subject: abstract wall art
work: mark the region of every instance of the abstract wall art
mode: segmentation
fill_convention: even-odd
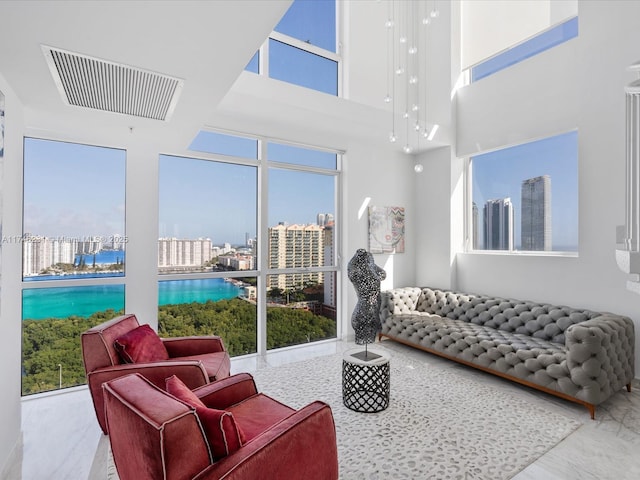
[[[383,207],[369,206],[369,251],[373,254],[404,253],[405,245],[405,211],[403,207]]]

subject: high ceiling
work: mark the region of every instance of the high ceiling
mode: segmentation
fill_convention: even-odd
[[[290,6],[292,0],[183,0],[21,1],[1,0],[0,5],[0,73],[14,90],[24,107],[25,134],[29,135],[99,144],[126,145],[133,140],[152,142],[167,153],[178,152],[186,147],[203,126],[262,135],[335,148],[345,148],[354,137],[367,142],[386,142],[390,119],[381,102],[379,106],[332,96],[244,72],[244,68]],[[65,102],[48,67],[42,47],[49,47],[181,79],[184,83],[174,112],[169,121],[154,120],[72,106]],[[350,20],[361,17],[357,39],[371,37],[369,29],[382,25],[386,9],[381,1],[368,4],[354,2],[350,7]],[[383,74],[365,77],[367,86],[378,76],[383,84]],[[374,98],[382,98],[384,94],[376,92]],[[429,148],[442,145],[435,142]]]
[[[91,131],[118,137],[132,128],[183,146],[206,121],[215,107],[229,90],[248,62],[291,4],[290,0],[265,2],[259,0],[225,1],[72,1],[0,1],[0,72],[10,84],[24,106],[27,129],[47,135],[68,136],[72,130],[77,137],[91,136]],[[57,48],[182,79],[185,83],[175,110],[169,122],[147,119],[71,106],[65,103],[54,82],[42,50],[43,45]]]

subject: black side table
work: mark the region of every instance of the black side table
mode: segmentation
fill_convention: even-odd
[[[368,350],[368,357],[364,358],[364,346],[345,351],[343,358],[342,369],[342,384],[343,402],[346,407],[357,412],[372,413],[382,411],[388,407],[390,394],[390,358],[389,354]]]

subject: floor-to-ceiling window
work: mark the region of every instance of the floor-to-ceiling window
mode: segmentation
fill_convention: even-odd
[[[161,278],[159,284],[159,332],[168,336],[191,334],[217,334],[222,336],[232,356],[248,354],[336,337],[337,273],[338,244],[337,213],[340,165],[338,152],[277,142],[262,138],[201,131],[192,144],[193,157],[160,156],[158,267]]]
[[[26,137],[24,143],[23,234],[21,238],[8,240],[21,242],[23,248],[22,327],[22,393],[26,395],[86,383],[80,347],[80,333],[91,326],[114,316],[124,309],[124,284],[126,236],[125,231],[125,168],[126,154],[124,150]]]
[[[257,352],[257,274],[256,270],[258,205],[258,140],[201,131],[190,149],[215,153],[216,158],[196,158],[161,155],[159,169],[159,215],[158,270],[161,277],[159,284],[158,328],[161,335],[170,336],[216,334],[222,337],[231,356]]]
[[[334,338],[336,334],[337,231],[338,166],[339,157],[336,152],[305,148],[274,142],[267,142],[266,149],[268,183],[266,288],[270,301],[267,311],[267,348],[276,348],[328,338]]]

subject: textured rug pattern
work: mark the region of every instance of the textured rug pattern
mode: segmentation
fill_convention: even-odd
[[[360,413],[352,411],[343,405],[341,379],[342,355],[334,355],[259,371],[254,376],[259,389],[297,409],[316,399],[324,401],[331,405],[336,425],[341,480],[418,479],[467,479],[490,480],[509,479],[543,454],[582,424],[551,409],[533,405],[516,396],[460,375],[451,369],[444,369],[413,361],[400,353],[377,346],[378,351],[391,351],[391,395],[389,408],[379,413]]]

